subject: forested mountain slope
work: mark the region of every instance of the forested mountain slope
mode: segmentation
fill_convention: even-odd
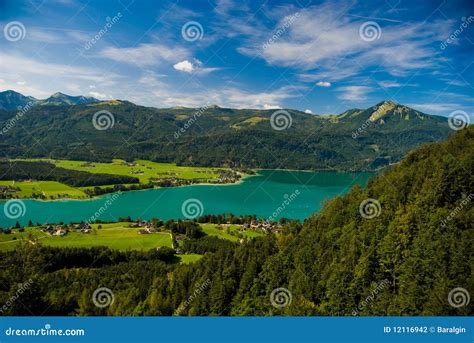
[[[448,301],[450,290],[460,287],[472,293],[474,286],[473,266],[474,178],[474,130],[472,126],[450,136],[447,141],[423,146],[411,153],[398,165],[371,180],[365,190],[355,187],[348,195],[332,199],[321,212],[302,223],[286,224],[285,233],[277,236],[273,234],[238,244],[213,244],[213,250],[196,263],[176,266],[163,263],[152,253],[113,253],[108,250],[62,249],[41,248],[40,244],[23,246],[14,252],[2,253],[0,257],[0,300],[8,300],[17,290],[19,283],[32,278],[32,285],[22,294],[21,303],[10,308],[8,314],[78,315],[297,315],[474,315],[472,303],[456,308]],[[114,303],[101,309],[92,303],[93,292],[100,287],[109,287],[114,293]],[[286,296],[278,297],[272,304],[272,292],[285,287]],[[374,207],[363,207],[370,198]]]
[[[215,166],[226,166],[250,168],[333,169],[340,170],[372,170],[397,162],[411,149],[423,143],[432,142],[445,138],[451,132],[446,118],[427,115],[402,105],[386,101],[364,110],[350,110],[338,116],[319,116],[292,110],[285,110],[274,115],[276,110],[239,110],[208,106],[201,109],[183,108],[160,109],[138,106],[129,102],[116,100],[71,106],[55,105],[54,101],[47,102],[53,105],[33,106],[24,112],[0,111],[0,127],[8,128],[5,133],[1,130],[0,157],[46,157],[93,161],[109,161],[113,158],[132,160],[137,159],[147,159],[160,162],[174,162],[180,165]],[[98,131],[98,125],[106,125]],[[280,131],[274,128],[281,124]]]

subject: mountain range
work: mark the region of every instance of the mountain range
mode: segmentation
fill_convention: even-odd
[[[373,170],[398,162],[408,151],[421,144],[441,140],[452,132],[445,117],[432,116],[391,101],[384,101],[366,109],[350,109],[339,115],[321,116],[290,109],[278,110],[235,109],[206,106],[202,108],[172,108],[162,109],[140,106],[127,101],[116,100],[106,101],[83,97],[72,97],[58,93],[30,108],[19,119],[16,111],[0,110],[0,124],[2,139],[0,150],[0,157],[45,157],[103,161],[118,158],[130,160],[142,158],[162,162],[173,162],[181,165],[226,166],[245,168],[279,168],[357,171],[364,170]],[[0,108],[10,108],[31,98],[11,91],[0,93]]]
[[[75,105],[92,103],[100,101],[92,97],[78,96],[70,96],[59,92],[55,93],[46,99],[41,100],[35,98],[31,96],[26,96],[22,94],[12,90],[8,90],[6,91],[0,92],[0,109],[7,110],[18,110],[24,108],[25,106],[40,105]]]

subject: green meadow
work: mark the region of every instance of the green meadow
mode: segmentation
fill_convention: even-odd
[[[239,231],[240,225],[236,224],[223,224],[221,225],[217,224],[205,223],[200,225],[205,233],[210,236],[215,236],[222,239],[225,239],[236,242],[240,239],[239,234],[243,237],[250,238],[256,237],[265,235],[260,231],[251,230],[247,230],[243,232]]]
[[[92,173],[132,176],[138,178],[140,184],[148,184],[151,180],[173,178],[189,180],[205,183],[219,180],[219,171],[226,168],[210,168],[178,166],[172,163],[160,163],[144,160],[138,160],[132,163],[128,163],[123,160],[116,159],[109,163],[96,163],[80,161],[66,160],[42,159],[16,159],[16,161],[40,161],[49,162],[61,168]],[[5,180],[0,182],[0,186],[11,186],[21,189],[17,192],[11,193],[13,198],[32,198],[34,194],[40,194],[49,199],[69,198],[82,199],[90,198],[85,191],[96,187],[72,187],[62,183],[54,181],[17,181]],[[98,188],[112,187],[115,185],[105,185]]]
[[[19,232],[15,229],[12,234],[0,234],[0,251],[11,250],[21,241],[29,241],[33,243],[40,242],[43,246],[62,247],[75,247],[86,248],[98,246],[105,246],[114,249],[123,251],[132,250],[148,250],[163,246],[172,247],[172,243],[170,234],[166,232],[162,232],[141,235],[138,228],[129,228],[129,223],[113,223],[109,224],[102,224],[102,228],[97,230],[98,224],[92,224],[92,233],[70,232],[64,236],[51,236],[43,232],[37,228],[26,228],[24,232]]]
[[[204,183],[207,180],[219,180],[219,175],[218,168],[189,167],[179,166],[173,163],[160,163],[144,160],[138,160],[132,163],[128,163],[124,160],[116,159],[109,163],[100,163],[79,161],[67,160],[39,159],[21,159],[24,161],[43,161],[52,163],[59,167],[67,169],[83,171],[93,173],[101,173],[119,175],[133,176],[139,179],[140,183],[148,183],[150,179],[163,178],[177,178],[191,180],[203,180]]]
[[[31,244],[40,244],[44,246],[59,247],[68,247],[87,248],[101,246],[105,246],[111,249],[123,251],[138,250],[145,251],[164,246],[168,247],[172,247],[172,242],[170,232],[161,232],[149,234],[139,234],[139,228],[129,228],[130,223],[124,222],[101,224],[101,229],[98,229],[99,224],[92,224],[92,232],[88,233],[75,232],[71,231],[66,236],[52,236],[43,232],[37,227],[27,227],[22,233],[15,229],[9,234],[0,234],[0,251],[9,251],[14,250],[16,246],[22,242],[27,242]],[[206,223],[200,225],[205,233],[210,236],[214,236],[235,242],[244,237],[250,238],[265,235],[260,231],[248,230],[244,232],[239,232],[240,225],[228,224],[219,225]],[[202,256],[198,254],[177,254],[179,263],[188,264],[198,261]]]

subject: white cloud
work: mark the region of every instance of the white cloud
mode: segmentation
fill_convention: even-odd
[[[176,106],[195,107],[199,107],[210,103],[219,105],[220,107],[233,108],[252,108],[256,109],[273,108],[281,107],[282,102],[286,100],[297,96],[295,87],[283,87],[273,91],[259,92],[252,92],[233,87],[204,88],[200,83],[196,84],[194,88],[188,83],[189,88],[181,90],[176,90],[162,78],[153,72],[146,72],[138,81],[146,86],[139,91],[133,90],[128,94],[128,98],[132,101],[141,104],[159,107],[172,107]]]
[[[313,113],[310,109],[306,109],[304,112],[308,114],[313,114]]]
[[[401,86],[403,85],[397,82],[391,81],[381,81],[377,83],[384,88],[396,88]]]
[[[187,60],[185,60],[180,62],[179,62],[174,65],[173,66],[174,69],[181,71],[190,73],[193,72],[194,68],[193,64]]]
[[[275,105],[264,104],[263,107],[263,109],[267,110],[276,109],[282,109],[282,107],[281,106]]]
[[[331,83],[326,81],[320,81],[316,83],[317,86],[322,87],[330,87],[331,85]]]
[[[106,95],[106,94],[93,91],[90,91],[89,93],[92,97],[102,100],[102,99],[111,98]]]
[[[47,63],[16,53],[9,53],[0,51],[0,60],[3,66],[7,64],[8,68],[3,68],[0,73],[0,77],[5,81],[3,87],[13,89],[26,95],[30,95],[39,98],[47,97],[58,90],[69,91],[80,94],[82,89],[86,89],[91,82],[98,84],[104,87],[113,86],[117,80],[122,77],[110,71],[105,76],[102,70],[94,68],[56,63],[51,62]],[[27,84],[22,84],[17,80],[27,80]]]
[[[185,60],[177,63],[173,65],[173,68],[179,71],[184,71],[182,72],[201,74],[207,74],[211,72],[219,70],[219,68],[206,68],[202,66],[202,62],[194,58],[193,62],[188,61],[190,60]]]
[[[342,93],[338,97],[343,100],[354,101],[362,101],[367,99],[367,93],[368,93],[373,90],[372,89],[371,87],[363,86],[344,86],[346,87],[341,87],[337,89]]]
[[[441,112],[449,112],[461,109],[459,104],[451,103],[415,103],[413,104],[409,104],[408,106],[421,111],[440,113]]]
[[[383,66],[386,71],[393,75],[403,75],[410,70],[422,68],[433,68],[440,65],[440,52],[430,46],[435,43],[449,31],[452,24],[450,20],[413,23],[396,23],[379,22],[382,32],[380,39],[370,42],[364,41],[359,35],[359,27],[367,20],[350,15],[349,9],[353,6],[352,2],[328,2],[298,10],[299,16],[278,39],[264,48],[262,43],[268,40],[273,34],[274,28],[269,28],[254,38],[250,38],[237,50],[243,54],[263,58],[268,64],[286,67],[292,67],[307,72],[301,76],[316,80],[311,74],[330,81],[346,78],[362,72],[368,67]],[[295,14],[297,10],[288,6],[288,15]],[[285,16],[282,18],[277,27],[284,25]]]
[[[156,65],[161,62],[169,62],[173,63],[189,56],[189,51],[182,47],[177,46],[171,47],[160,44],[142,44],[136,47],[124,48],[108,47],[100,52],[100,56],[124,63],[135,64],[141,67]]]

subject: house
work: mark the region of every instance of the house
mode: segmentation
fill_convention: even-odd
[[[55,236],[63,236],[67,234],[67,231],[61,228],[62,229],[58,229],[52,234]]]

